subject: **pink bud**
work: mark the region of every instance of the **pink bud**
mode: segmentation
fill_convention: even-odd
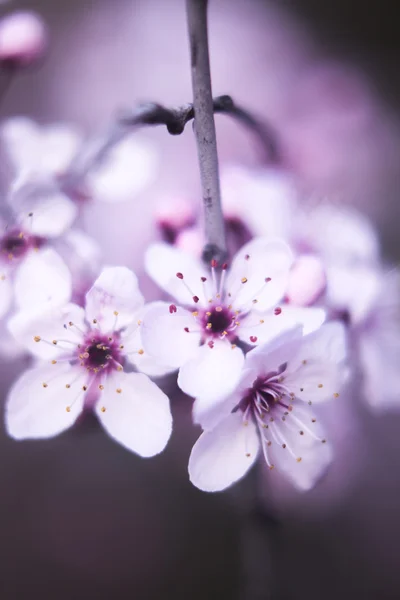
[[[20,67],[27,67],[34,63],[42,57],[47,47],[48,38],[46,26],[40,16],[33,12],[21,11],[9,15],[3,18],[0,22],[0,63],[5,63]]]
[[[202,251],[204,243],[203,237],[198,229],[194,227],[185,229],[176,237],[175,245],[179,248],[197,257],[201,256]]]
[[[290,274],[286,295],[288,302],[298,306],[306,306],[311,304],[316,301],[323,292],[326,285],[326,276],[324,267],[322,262],[318,257],[311,255],[301,255],[295,262]]]

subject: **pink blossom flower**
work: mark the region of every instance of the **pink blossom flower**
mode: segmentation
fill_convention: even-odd
[[[105,268],[87,295],[85,309],[73,304],[42,313],[21,313],[10,319],[10,330],[19,342],[44,362],[24,373],[13,386],[8,397],[6,412],[6,425],[8,433],[16,439],[51,437],[70,427],[84,408],[92,407],[106,431],[122,445],[142,456],[152,456],[163,450],[171,434],[171,417],[168,398],[146,375],[129,371],[128,364],[153,375],[162,374],[166,371],[144,354],[141,345],[140,322],[146,310],[135,275],[125,267]]]
[[[241,376],[234,390],[228,395],[219,399],[219,403],[201,415],[200,422],[205,430],[194,446],[189,461],[189,473],[192,484],[205,491],[219,491],[225,489],[245,475],[261,452],[268,467],[281,470],[298,488],[306,490],[312,487],[331,461],[332,451],[326,441],[323,429],[315,417],[311,405],[338,397],[340,388],[346,376],[344,362],[346,354],[345,329],[340,323],[333,322],[322,326],[316,333],[302,337],[301,328],[295,328],[282,334],[269,343],[252,350],[247,354]]]
[[[26,11],[18,11],[3,18],[0,22],[0,62],[14,66],[21,67],[26,67],[32,65],[42,57],[46,51],[48,40],[48,36],[45,24],[37,13]]]
[[[148,313],[144,320],[143,335],[144,343],[150,354],[163,363],[179,369],[178,383],[182,390],[192,396],[200,396],[212,399],[228,393],[237,383],[244,360],[244,354],[237,342],[251,346],[267,342],[281,332],[297,323],[304,324],[307,332],[315,330],[324,322],[325,314],[321,309],[299,308],[279,305],[285,292],[290,267],[292,263],[292,253],[283,241],[258,238],[245,245],[234,258],[230,269],[224,264],[218,271],[216,263],[212,261],[210,270],[192,256],[166,244],[159,243],[150,247],[145,258],[147,271],[157,284],[186,308],[166,303],[157,303]]]

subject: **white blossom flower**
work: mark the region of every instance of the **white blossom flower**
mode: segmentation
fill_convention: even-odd
[[[172,368],[180,368],[178,382],[181,389],[190,395],[214,398],[229,392],[236,385],[244,359],[244,354],[237,341],[252,346],[266,342],[297,323],[304,324],[307,332],[315,330],[324,322],[325,314],[321,309],[297,308],[279,304],[285,292],[292,256],[290,250],[283,241],[258,238],[245,245],[234,258],[230,270],[225,263],[220,270],[212,260],[210,272],[200,261],[178,249],[162,243],[151,245],[146,255],[146,268],[151,277],[185,309],[174,304],[159,303],[149,311],[143,325],[143,338],[145,346],[151,355]]]
[[[51,437],[72,426],[78,416],[89,404],[110,436],[127,448],[145,457],[152,456],[163,450],[171,434],[171,417],[168,398],[145,374],[127,371],[128,363],[151,374],[160,374],[166,372],[142,353],[139,322],[146,310],[135,275],[125,267],[106,267],[87,294],[85,309],[73,304],[42,313],[17,315],[10,320],[10,329],[19,342],[45,362],[25,372],[12,387],[7,401],[5,418],[8,434],[16,439]]]
[[[189,473],[192,484],[205,491],[221,491],[243,477],[254,463],[261,452],[268,467],[279,469],[299,488],[305,490],[311,488],[331,461],[332,452],[321,426],[316,418],[311,405],[338,397],[340,387],[346,376],[344,365],[346,353],[345,329],[340,323],[332,322],[323,326],[313,334],[303,337],[300,328],[295,328],[282,334],[271,342],[252,350],[247,354],[239,382],[231,394],[223,398],[200,418],[204,431],[194,446],[189,461]]]
[[[0,135],[8,162],[12,172],[12,183],[9,201],[17,211],[27,213],[34,211],[37,215],[45,211],[46,222],[52,222],[52,230],[59,228],[57,235],[68,229],[78,214],[78,206],[81,202],[90,198],[107,202],[118,202],[132,199],[151,181],[156,165],[155,151],[143,140],[129,137],[107,151],[94,163],[86,174],[82,182],[69,182],[69,169],[73,167],[73,162],[82,146],[83,140],[79,133],[70,126],[59,124],[40,127],[26,117],[16,117],[2,123]],[[36,232],[44,235],[51,235],[46,231]],[[46,223],[41,223],[43,229]]]
[[[327,293],[327,301],[333,312],[347,324],[351,338],[354,352],[354,361],[359,363],[363,379],[364,396],[368,404],[377,411],[391,407],[400,406],[400,373],[399,369],[400,359],[400,272],[397,268],[387,271],[379,267],[372,267],[361,264],[350,266],[334,266],[329,271],[329,283]]]

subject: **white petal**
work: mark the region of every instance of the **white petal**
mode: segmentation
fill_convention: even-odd
[[[40,168],[44,171],[58,174],[64,172],[69,165],[77,151],[81,142],[81,137],[78,131],[74,128],[68,125],[62,124],[54,124],[41,129],[41,145]]]
[[[353,209],[343,206],[335,206],[327,204],[322,204],[304,215],[304,221],[300,225],[300,230],[303,231],[304,237],[313,248],[328,260],[335,262],[342,261],[348,263],[352,261],[375,261],[379,254],[379,244],[375,229],[365,216]]]
[[[56,435],[70,427],[82,410],[85,392],[81,389],[87,378],[87,373],[79,368],[74,368],[65,363],[60,365],[48,365],[32,369],[24,373],[11,388],[6,405],[5,420],[6,428],[9,435],[16,439],[51,437]],[[66,388],[66,384],[73,382],[70,388]]]
[[[255,426],[251,421],[245,426],[242,419],[242,414],[235,413],[230,415],[212,430],[202,434],[193,447],[189,461],[189,474],[191,482],[201,490],[210,492],[221,491],[228,487],[243,477],[254,463],[257,457],[259,449],[259,442]]]
[[[252,171],[237,166],[222,170],[222,178],[221,183],[224,213],[230,217],[238,218],[244,222],[253,234],[257,236],[278,237],[289,240],[292,226],[296,193],[293,181],[287,173],[279,170],[267,169]]]
[[[2,318],[7,312],[11,304],[13,292],[13,288],[9,278],[7,274],[0,272],[0,318]]]
[[[66,354],[70,355],[78,351],[77,346],[82,339],[82,334],[87,328],[84,322],[84,310],[76,305],[71,304],[51,309],[44,312],[42,306],[32,311],[24,311],[17,314],[8,321],[8,329],[18,342],[31,353],[43,359],[55,359]],[[57,345],[52,344],[53,340],[58,341]],[[40,341],[36,342],[35,338],[39,337]],[[72,327],[68,323],[73,323]]]
[[[1,135],[5,150],[12,164],[13,169],[17,171],[34,168],[37,166],[39,157],[38,154],[38,129],[36,125],[32,120],[25,117],[15,117],[9,119],[2,124],[1,131]]]
[[[207,298],[205,297],[203,285],[201,281],[201,276],[209,278],[209,273],[199,260],[181,250],[164,243],[158,243],[150,246],[147,251],[145,257],[145,263],[146,271],[158,285],[179,303],[185,305],[194,305],[193,296],[197,296],[200,300],[200,304],[206,304],[210,293],[207,286]],[[178,278],[176,273],[182,273],[184,280]]]
[[[143,457],[149,457],[158,454],[165,448],[172,431],[172,420],[168,397],[145,375],[137,373],[129,373],[119,372],[112,375],[106,379],[103,390],[96,405],[96,413],[103,426],[110,436],[125,447]]]
[[[70,271],[59,255],[53,250],[49,248],[36,252],[31,252],[18,268],[16,273],[14,286],[16,303],[19,308],[29,310],[39,306],[44,310],[48,307],[65,304],[70,300],[72,289],[72,283]]]
[[[115,330],[127,325],[131,322],[136,311],[143,305],[144,301],[143,297],[139,289],[137,277],[132,271],[125,267],[105,267],[89,291],[86,296],[86,313],[89,321],[96,319],[104,332]]]
[[[26,231],[39,236],[50,237],[58,237],[71,226],[77,215],[77,209],[74,203],[64,194],[60,190],[56,181],[46,176],[26,176],[22,175],[12,186],[8,200],[17,216],[20,226]]]
[[[327,302],[338,310],[347,310],[350,314],[352,324],[357,324],[366,318],[373,307],[378,297],[380,291],[381,281],[379,272],[373,268],[362,265],[351,267],[334,266],[327,269]]]
[[[67,262],[72,265],[72,268],[75,264],[77,268],[82,268],[82,264],[92,269],[100,262],[101,256],[101,249],[97,241],[84,232],[78,229],[72,229],[63,236],[63,242],[67,244],[69,252],[70,258]]]
[[[102,163],[95,169],[90,171],[87,177],[86,182],[94,199],[106,202],[130,201],[149,184],[154,177],[156,164],[156,157],[154,151],[145,143],[129,137],[114,147],[107,155]]]
[[[181,366],[178,378],[178,386],[186,393],[194,397],[198,396],[218,399],[222,398],[234,390],[241,376],[241,371],[244,361],[244,356],[242,351],[239,347],[232,348],[228,341],[215,341],[212,349],[207,343],[199,347],[195,355]]]
[[[285,418],[285,422],[276,418],[271,428],[271,424],[266,437],[273,443],[267,449],[267,455],[270,462],[278,470],[283,472],[298,489],[305,491],[311,489],[323,474],[332,460],[332,448],[326,441],[324,432],[319,423],[319,419],[312,421],[315,417],[314,413],[305,406],[294,403],[292,412]],[[284,449],[283,444],[287,445]]]
[[[245,366],[246,370],[251,369],[255,371],[261,376],[277,370],[280,366],[290,361],[298,355],[299,350],[302,346],[303,341],[302,328],[298,326],[281,333],[269,342],[261,345],[247,353],[246,357]]]
[[[298,353],[289,363],[284,378],[284,383],[297,397],[309,402],[315,403],[335,398],[349,375],[347,369],[343,364],[347,354],[346,330],[339,322],[332,322],[323,326],[316,332],[305,338]]]
[[[151,310],[155,303],[144,306],[135,316],[136,321],[131,324],[128,328],[121,333],[121,343],[123,346],[123,352],[125,357],[129,361],[140,371],[152,377],[157,377],[162,376],[176,369],[162,363],[143,349],[142,330],[142,323],[148,310]]]
[[[231,301],[235,308],[245,308],[260,311],[268,310],[281,300],[286,290],[290,269],[293,259],[292,253],[287,245],[282,240],[271,240],[264,238],[257,238],[245,245],[236,255],[233,261],[232,266],[227,276],[225,288],[227,292],[231,293]],[[256,304],[251,303],[256,299]],[[266,282],[267,277],[270,281]]]
[[[145,352],[152,356],[162,364],[169,365],[174,368],[178,368],[187,361],[191,359],[196,353],[201,340],[201,334],[199,330],[196,330],[196,323],[192,314],[184,309],[177,307],[176,312],[170,312],[170,305],[160,302],[152,305],[147,311],[143,320],[141,333]],[[189,328],[189,332],[185,331],[185,328]]]
[[[323,309],[307,307],[296,307],[285,304],[282,305],[280,314],[275,314],[273,311],[266,314],[257,314],[251,313],[241,321],[241,324],[237,331],[240,339],[248,344],[266,344],[285,331],[292,329],[297,325],[302,325],[304,335],[308,334],[316,330],[322,325],[327,315]]]

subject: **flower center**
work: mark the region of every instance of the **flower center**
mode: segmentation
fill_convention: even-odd
[[[226,307],[220,306],[211,307],[210,310],[204,313],[203,320],[203,325],[206,329],[208,333],[220,334],[228,331],[231,327],[234,319],[234,315],[231,310]]]
[[[86,339],[82,350],[82,345],[79,351],[79,358],[82,364],[87,370],[97,372],[101,370],[106,370],[117,369],[120,365],[121,354],[118,335],[114,333],[113,336],[109,336],[101,334],[95,334],[91,333]]]
[[[0,249],[2,253],[6,254],[8,259],[18,259],[25,255],[31,248],[39,248],[42,244],[44,240],[36,236],[29,235],[17,230],[9,231],[9,232],[0,239]]]

